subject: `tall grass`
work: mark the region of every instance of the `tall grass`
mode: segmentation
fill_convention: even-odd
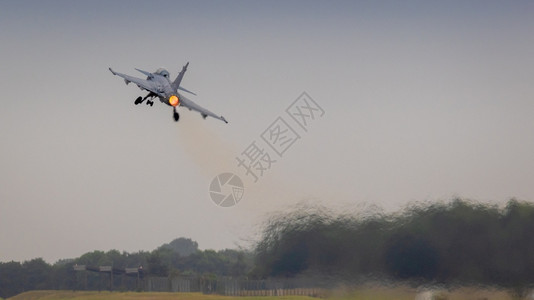
[[[417,299],[464,300],[480,299],[491,300],[509,300],[513,299],[509,294],[502,290],[469,288],[463,288],[452,290],[418,290],[413,288],[402,286],[389,287],[379,286],[368,286],[355,289],[349,288],[344,290],[340,289],[331,292],[326,298],[332,300],[410,300]],[[156,292],[107,292],[85,291],[71,292],[73,291],[30,291],[18,295],[7,300],[56,300],[60,299],[87,300],[180,300],[317,300],[317,298],[302,296],[268,296],[246,297],[237,297],[214,295],[207,295],[200,293],[178,293]]]
[[[316,298],[301,296],[273,297],[234,297],[215,295],[207,295],[200,293],[178,293],[156,292],[143,292],[139,293],[135,292],[95,292],[79,291],[75,292],[71,291],[31,291],[20,294],[8,299],[11,300],[53,300],[62,299],[85,300],[169,300],[251,300],[311,300]]]

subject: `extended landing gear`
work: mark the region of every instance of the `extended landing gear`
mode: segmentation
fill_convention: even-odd
[[[148,95],[143,98],[142,97],[138,97],[134,102],[135,105],[141,104],[143,102],[148,98],[150,97],[154,97],[155,96],[151,93],[148,94]],[[147,105],[153,106],[154,102],[150,100],[147,100]]]
[[[173,111],[173,117],[175,122],[177,122],[179,119],[179,115],[177,111],[176,112],[176,108],[174,108]]]

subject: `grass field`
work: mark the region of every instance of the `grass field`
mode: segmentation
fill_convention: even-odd
[[[171,300],[169,299],[178,300],[259,300],[307,300],[318,299],[313,297],[299,296],[275,297],[232,297],[216,295],[207,295],[200,293],[176,293],[154,292],[144,292],[140,293],[136,292],[93,292],[79,291],[75,292],[69,291],[29,291],[7,299],[12,300],[49,300],[64,299],[87,300]]]
[[[308,300],[319,299],[305,296],[267,296],[245,297],[235,297],[215,295],[207,295],[200,293],[176,293],[154,292],[118,292],[72,291],[30,291],[18,295],[7,300],[51,300],[62,299],[85,300],[166,300],[174,299],[177,300]],[[392,299],[397,300],[420,300],[434,299],[445,300],[511,300],[512,298],[508,293],[498,290],[485,289],[463,288],[451,291],[425,292],[417,292],[414,288],[400,287],[395,287],[391,288],[383,287],[364,287],[366,288],[333,291],[325,298],[331,300],[388,300]]]

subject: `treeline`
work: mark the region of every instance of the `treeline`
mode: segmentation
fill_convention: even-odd
[[[21,263],[17,262],[0,263],[0,297],[6,298],[25,291],[36,290],[61,289],[65,290],[82,289],[87,285],[88,289],[106,289],[108,286],[102,286],[100,274],[88,272],[86,279],[87,283],[81,281],[81,275],[73,270],[73,265],[102,266],[112,266],[118,269],[143,267],[143,276],[205,276],[209,278],[220,276],[244,276],[251,270],[253,258],[251,253],[246,251],[228,249],[219,251],[198,249],[198,244],[190,239],[179,238],[152,251],[143,251],[132,253],[111,250],[106,252],[100,251],[89,252],[75,259],[64,259],[53,264],[49,264],[40,258]],[[116,278],[116,287],[120,289],[121,279]]]
[[[110,266],[117,268],[135,268],[143,266],[143,276],[199,276],[211,279],[219,277],[248,278],[254,279],[300,277],[319,277],[336,281],[356,282],[371,279],[413,282],[417,284],[476,285],[491,285],[510,289],[520,294],[524,288],[534,285],[534,204],[511,199],[503,208],[457,199],[450,202],[413,205],[401,212],[392,214],[374,213],[369,214],[335,213],[320,207],[302,207],[270,219],[266,224],[259,241],[253,250],[199,250],[197,242],[182,237],[149,252],[93,251],[75,259],[62,260],[52,265],[39,258],[21,263],[17,262],[0,263],[0,297],[9,297],[24,291],[38,289],[82,289],[79,273],[73,271],[73,265]],[[99,273],[94,273],[85,280],[89,289],[97,289],[102,287]]]
[[[504,208],[457,199],[448,203],[437,203],[412,206],[401,213],[387,215],[375,214],[358,216],[347,214],[337,215],[317,207],[299,209],[271,219],[265,228],[262,239],[256,248],[255,267],[252,273],[257,277],[290,277],[305,274],[313,276],[318,274],[335,278],[362,279],[371,277],[380,279],[412,281],[420,283],[462,284],[476,284],[493,285],[519,290],[534,283],[534,205],[511,199]]]

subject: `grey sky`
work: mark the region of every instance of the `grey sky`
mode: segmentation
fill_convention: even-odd
[[[349,209],[375,204],[386,209],[397,209],[413,201],[445,200],[458,196],[499,204],[511,197],[534,200],[534,100],[534,4],[528,1],[358,2],[277,1],[273,2],[79,1],[1,1],[0,6],[0,86],[3,98],[0,114],[0,261],[23,260],[41,257],[50,262],[96,250],[150,250],[181,235],[198,241],[201,248],[218,249],[248,244],[267,215],[305,200],[336,208]],[[305,90],[326,112],[256,184],[237,165],[236,159]],[[214,119],[203,120],[194,112],[182,111],[180,123],[174,124],[170,108],[156,102],[154,107],[132,105],[135,98],[146,93],[112,75],[107,68],[142,77],[134,68],[151,71],[165,66],[173,77],[188,60],[191,64],[182,84],[199,95],[191,99],[228,119],[228,125]],[[245,198],[233,208],[219,208],[209,199],[208,188],[212,178],[222,172],[236,172],[245,182]]]

